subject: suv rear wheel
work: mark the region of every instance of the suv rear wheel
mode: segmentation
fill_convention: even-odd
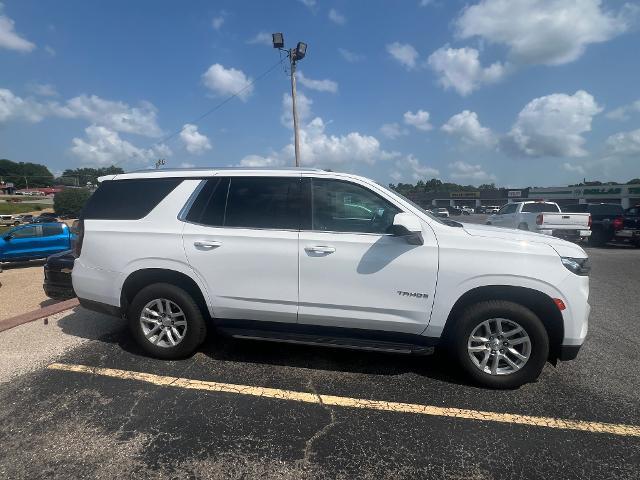
[[[451,346],[452,352],[463,370],[476,382],[489,388],[516,388],[524,384],[535,380],[540,374],[548,358],[549,342],[547,333],[540,319],[530,310],[522,305],[507,301],[485,301],[467,307],[454,326]]]
[[[174,285],[165,283],[156,283],[148,286],[139,291],[134,298],[128,310],[128,320],[130,329],[138,344],[151,356],[164,359],[177,359],[186,357],[194,353],[206,336],[206,325],[199,307],[191,296],[184,290]]]

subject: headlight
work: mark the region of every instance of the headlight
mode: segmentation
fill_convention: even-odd
[[[579,258],[565,257],[561,257],[562,264],[569,270],[576,275],[580,275],[585,276],[589,274],[591,268],[589,258]]]

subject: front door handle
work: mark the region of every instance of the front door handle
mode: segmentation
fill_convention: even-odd
[[[217,241],[194,241],[194,246],[201,249],[210,250],[221,246],[221,242]]]
[[[333,247],[327,246],[308,246],[310,247],[305,247],[305,251],[310,252],[308,253],[313,253],[330,254],[335,252],[337,250]]]

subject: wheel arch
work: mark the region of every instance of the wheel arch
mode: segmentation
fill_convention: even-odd
[[[166,283],[174,285],[185,290],[192,296],[205,318],[211,317],[204,293],[196,281],[185,273],[170,269],[156,268],[144,268],[130,273],[125,280],[122,286],[120,296],[120,303],[122,312],[126,312],[134,297],[140,290],[149,285],[156,283]]]
[[[448,316],[443,331],[442,338],[446,339],[456,320],[466,307],[479,302],[489,300],[501,300],[510,301],[525,306],[534,312],[542,322],[549,337],[549,358],[554,360],[558,357],[564,334],[564,322],[562,314],[551,297],[541,291],[530,288],[510,285],[492,285],[473,288],[458,298]]]

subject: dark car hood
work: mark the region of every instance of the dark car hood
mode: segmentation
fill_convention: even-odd
[[[49,256],[46,262],[46,266],[51,269],[57,269],[68,268],[72,270],[75,258],[73,254],[72,250],[68,250]]]

